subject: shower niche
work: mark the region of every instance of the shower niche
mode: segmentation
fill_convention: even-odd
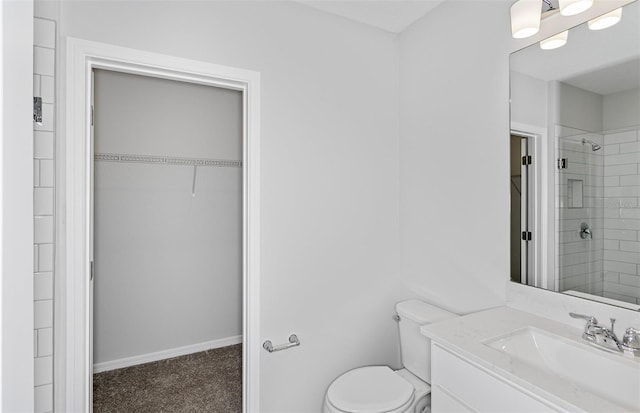
[[[567,208],[584,208],[584,180],[580,179],[567,179]]]

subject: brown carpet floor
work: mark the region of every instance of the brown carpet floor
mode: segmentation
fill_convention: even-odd
[[[126,368],[94,374],[93,381],[93,409],[94,413],[135,412],[215,412],[225,413],[242,412],[242,348],[239,344]]]

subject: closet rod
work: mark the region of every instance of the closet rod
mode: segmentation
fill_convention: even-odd
[[[240,168],[242,167],[242,160],[236,160],[210,159],[202,158],[188,158],[168,156],[140,155],[128,154],[96,153],[94,157],[95,161],[119,162],[130,163],[164,164],[174,165],[193,166],[233,167]]]

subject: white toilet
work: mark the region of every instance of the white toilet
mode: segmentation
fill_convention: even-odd
[[[403,370],[394,371],[386,366],[367,366],[348,371],[334,380],[327,390],[323,405],[323,413],[421,413],[427,402],[426,396],[431,392],[430,381],[430,340],[420,333],[420,326],[456,317],[455,314],[417,300],[410,300],[397,303],[395,307],[399,319],[399,330]]]

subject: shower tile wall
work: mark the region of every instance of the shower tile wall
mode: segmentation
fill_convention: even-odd
[[[604,181],[605,185],[604,194],[604,287],[603,296],[610,298],[640,304],[640,142],[640,129],[604,135]]]
[[[591,134],[578,136],[577,131],[561,127],[560,136],[569,136],[558,140],[560,157],[567,158],[567,168],[559,171],[558,191],[559,211],[557,223],[558,231],[558,260],[556,266],[560,291],[571,290],[601,295],[603,291],[603,261],[602,257],[603,239],[602,223],[603,219],[603,157],[600,151],[594,152],[589,144],[582,144],[583,137],[602,144],[601,136]],[[583,182],[583,206],[579,207],[569,204],[568,191],[568,180],[578,180]],[[592,230],[593,239],[584,240],[580,238],[580,224],[587,222]]]
[[[40,96],[43,100],[43,125],[34,125],[34,306],[34,412],[39,413],[53,411],[53,304],[54,232],[54,86],[56,25],[54,21],[40,18],[34,18],[34,96]]]

